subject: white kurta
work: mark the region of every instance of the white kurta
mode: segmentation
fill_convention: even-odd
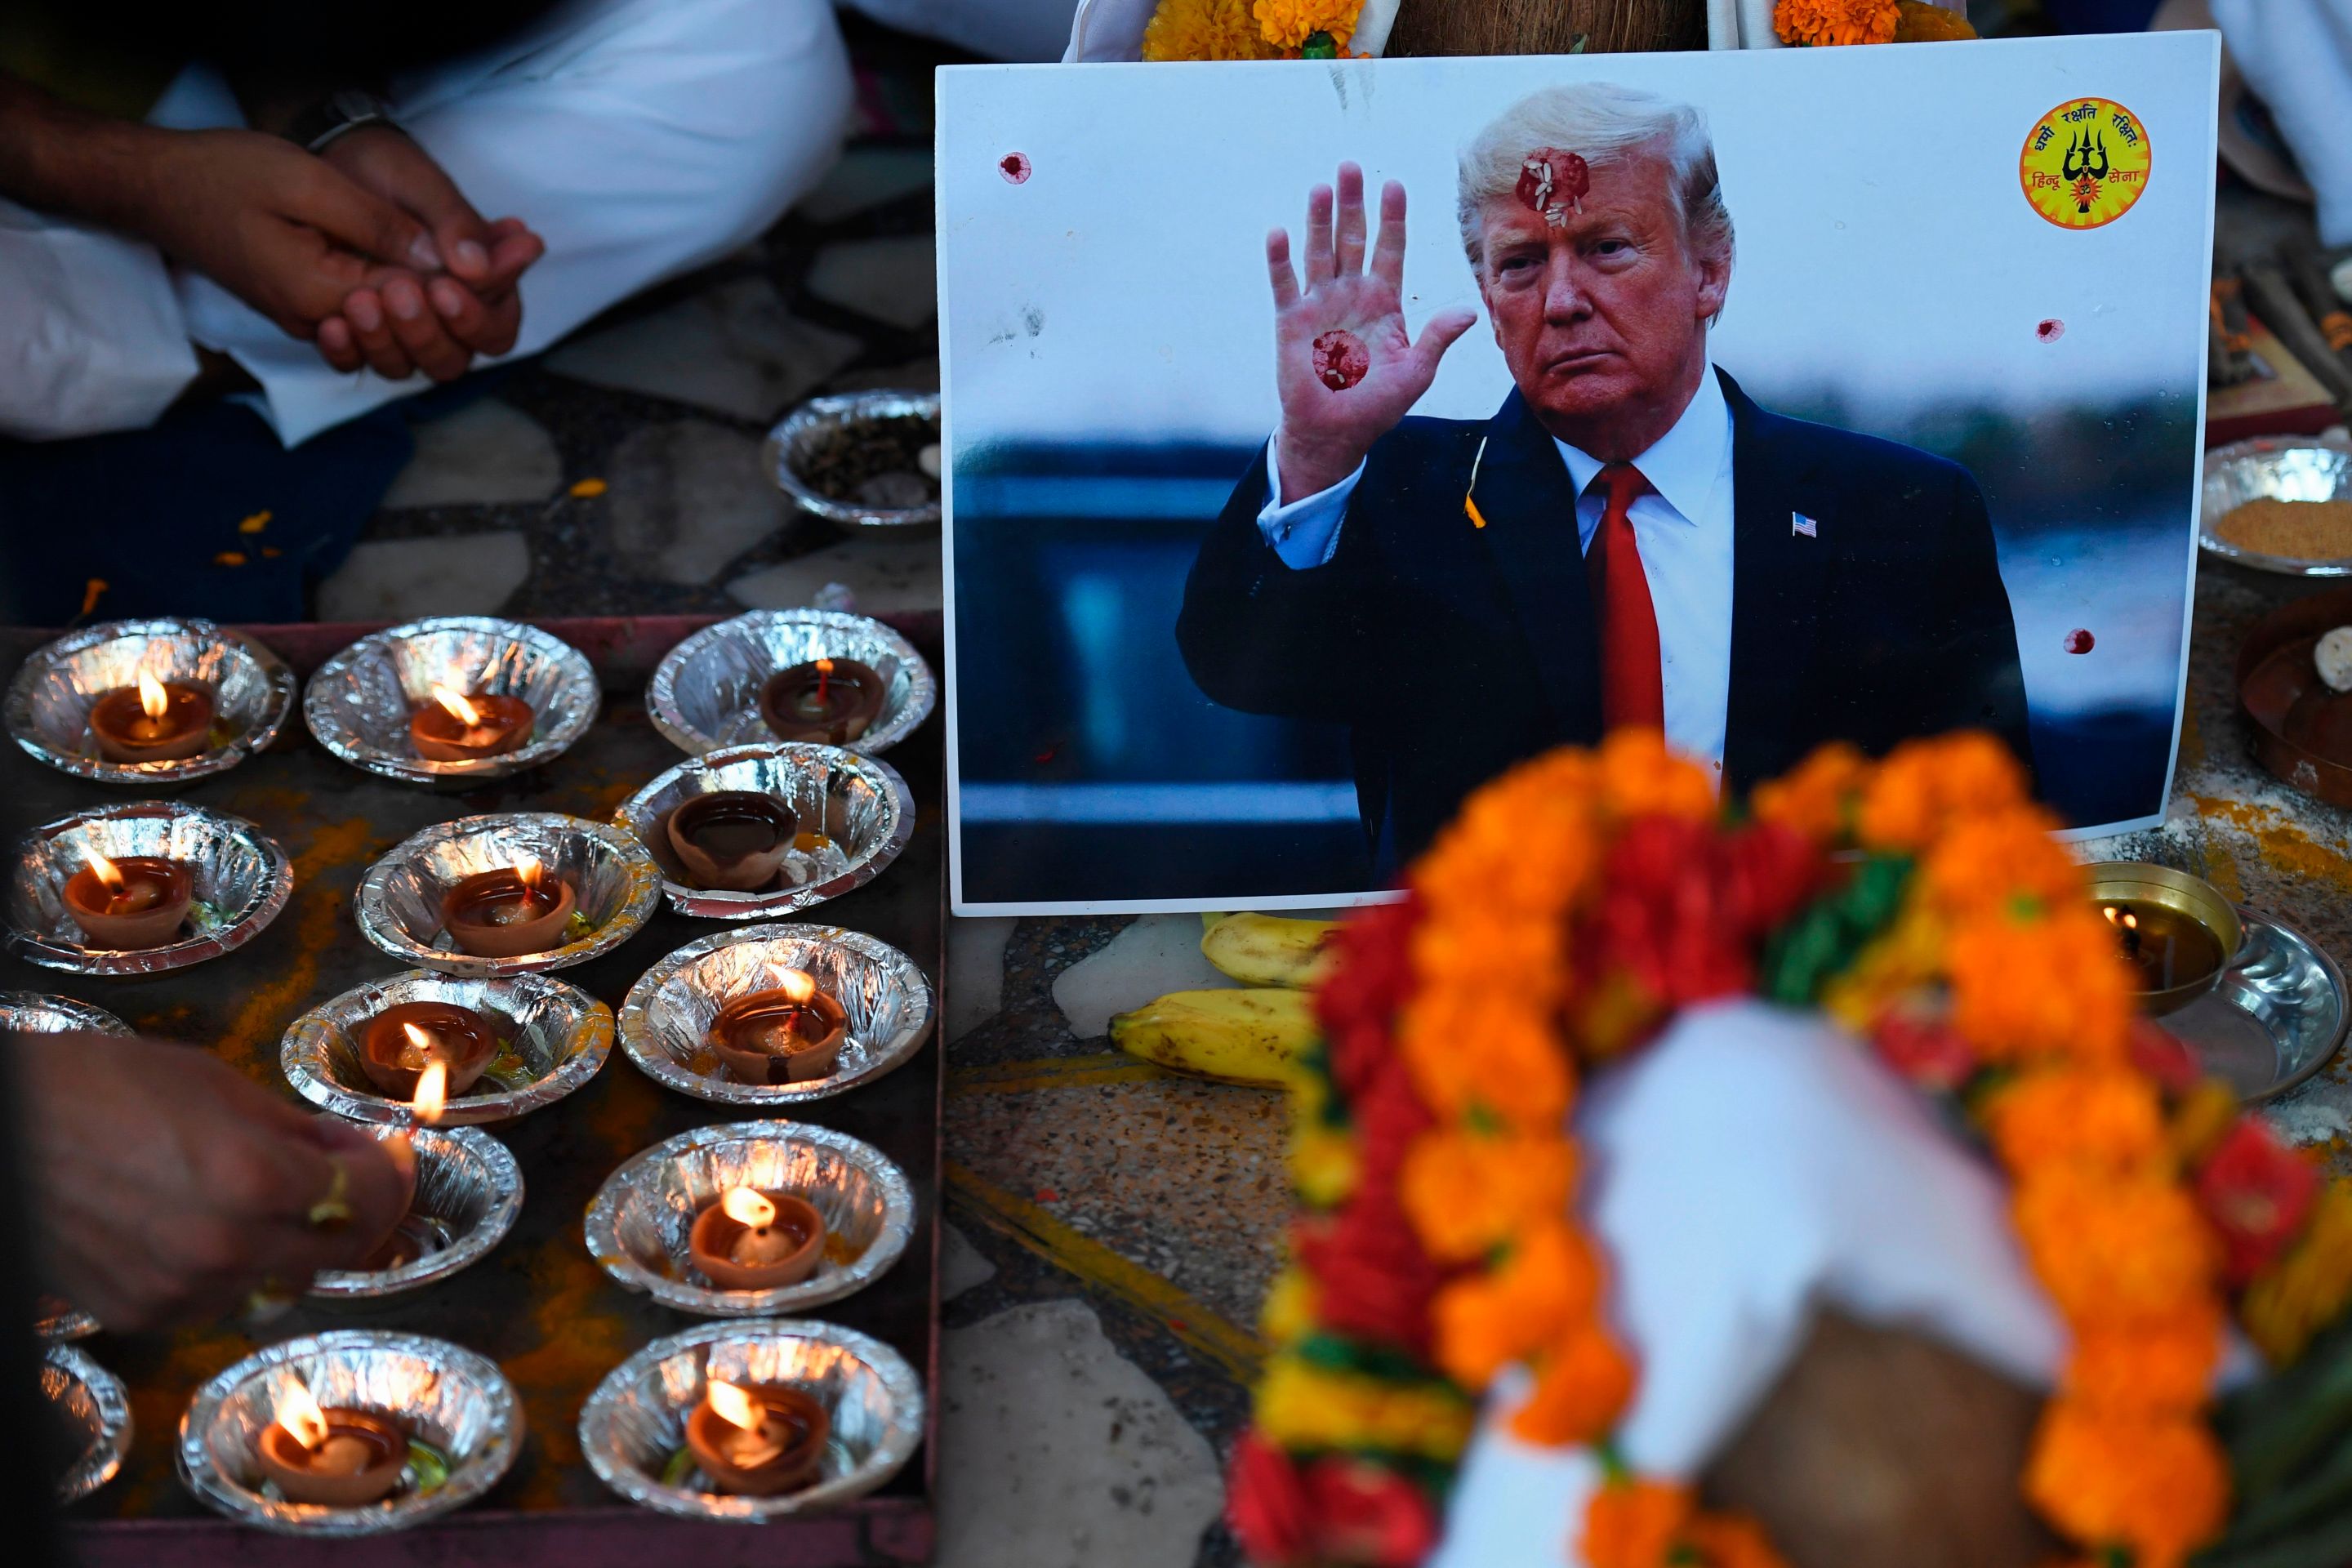
[[[538,353],[613,304],[656,282],[719,258],[758,235],[830,167],[845,133],[853,94],[846,57],[827,0],[574,0],[511,41],[394,83],[392,111],[487,218],[519,216],[547,241],[547,254],[523,277],[521,335],[509,358]],[[288,445],[432,384],[421,375],[392,383],[367,370],[344,374],[209,279],[168,267],[144,244],[0,205],[0,431],[37,439],[142,426],[157,417],[196,372],[189,341],[228,353],[260,383],[264,415]],[[172,85],[150,118],[183,130],[242,123],[236,100],[215,71],[193,67]]]

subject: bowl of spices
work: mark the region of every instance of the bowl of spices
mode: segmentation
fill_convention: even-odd
[[[2339,437],[2259,437],[2216,447],[2207,454],[2200,501],[2200,543],[2207,552],[2251,568],[2284,574],[2313,577],[2352,576],[2352,443]]]
[[[812,399],[797,407],[768,434],[763,459],[780,486],[802,509],[840,525],[865,528],[936,527],[941,519],[940,397],[935,393],[878,391]]]

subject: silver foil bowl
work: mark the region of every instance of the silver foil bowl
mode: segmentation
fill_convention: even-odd
[[[2208,451],[2204,460],[2199,541],[2206,552],[2251,568],[2287,575],[2323,577],[2352,576],[2352,558],[2312,559],[2277,556],[2249,550],[2221,538],[2215,526],[2224,516],[2248,501],[2263,497],[2292,501],[2352,500],[2352,452],[2339,439],[2270,437],[2229,443]]]
[[[373,634],[331,657],[311,678],[304,696],[304,721],[320,742],[341,760],[378,775],[414,783],[469,784],[512,775],[561,756],[588,731],[600,710],[601,693],[594,672],[583,654],[547,632],[521,623],[484,616],[447,616],[421,620]],[[437,682],[466,695],[478,691],[519,697],[535,711],[532,741],[512,752],[469,761],[436,763],[415,753],[408,728],[415,709],[431,700],[430,688]]]
[[[730,931],[689,943],[649,968],[628,994],[617,1022],[622,1047],[636,1068],[669,1088],[709,1102],[752,1107],[778,1107],[828,1098],[895,1069],[912,1057],[931,1030],[936,1010],[931,986],[919,967],[903,952],[873,937],[835,927],[777,923]],[[786,970],[801,970],[842,1003],[847,1016],[846,1034],[835,1073],[825,1079],[782,1084],[747,1084],[731,1078],[706,1044],[710,1025],[724,1004],[738,995],[775,987]]]
[[[122,1382],[79,1349],[55,1343],[45,1349],[40,1381],[45,1403],[64,1429],[66,1440],[59,1447],[76,1455],[56,1484],[58,1503],[70,1504],[97,1490],[119,1472],[131,1438],[134,1423]]]
[[[396,1295],[449,1278],[488,1253],[505,1237],[521,1211],[525,1189],[518,1163],[503,1144],[488,1134],[467,1129],[418,1129],[410,1133],[416,1161],[416,1186],[410,1210],[399,1229],[419,1247],[419,1257],[389,1270],[324,1270],[314,1275],[307,1290],[310,1296],[346,1300],[369,1300]],[[383,1124],[371,1130],[381,1142],[400,1130]]]
[[[800,466],[827,442],[856,426],[904,417],[927,419],[938,427],[941,400],[937,393],[878,390],[814,398],[803,403],[770,431],[763,445],[763,464],[783,491],[803,510],[839,526],[877,529],[936,528],[941,522],[941,504],[938,496],[918,506],[892,507],[827,497],[803,479]]]
[[[666,1513],[698,1520],[754,1523],[836,1506],[882,1487],[907,1463],[921,1438],[925,1394],[917,1371],[890,1347],[869,1336],[834,1324],[802,1321],[708,1324],[656,1341],[609,1373],[583,1406],[579,1430],[583,1453],[602,1481],[627,1500]],[[791,1384],[823,1402],[832,1420],[832,1439],[817,1481],[797,1492],[770,1499],[714,1494],[689,1460],[680,1461],[685,1419],[706,1396],[708,1380],[713,1376],[742,1384]]]
[[[871,881],[899,855],[913,835],[918,815],[905,780],[887,763],[830,746],[772,741],[713,752],[674,766],[620,805],[615,819],[641,840],[662,870],[664,892],[673,909],[685,915],[722,920],[773,918],[815,906]],[[664,816],[696,795],[724,791],[744,791],[773,796],[793,811],[803,831],[822,831],[831,844],[812,853],[793,850],[775,887],[747,892],[705,889],[687,882],[664,830]]]
[[[63,1299],[44,1294],[37,1297],[35,1328],[37,1337],[45,1344],[62,1344],[85,1339],[99,1332],[101,1326],[92,1314],[75,1308]]]
[[[0,992],[0,1036],[13,1032],[32,1034],[89,1032],[127,1037],[136,1033],[125,1022],[104,1010],[63,995],[24,992]]]
[[[463,1126],[503,1121],[554,1103],[591,1080],[605,1063],[614,1037],[614,1015],[605,1005],[573,986],[531,973],[490,978],[448,976],[427,971],[413,971],[348,990],[306,1013],[290,1026],[281,1044],[280,1064],[287,1079],[304,1099],[336,1115],[373,1125],[401,1128],[411,1121],[408,1101],[385,1097],[359,1065],[366,1025],[379,1011],[405,1002],[436,1001],[463,1006],[491,1017],[509,1047],[467,1092],[449,1099],[440,1125]]]
[[[584,1233],[591,1256],[620,1283],[679,1310],[713,1316],[752,1317],[801,1312],[853,1294],[896,1264],[911,1237],[916,1211],[912,1190],[903,1173],[877,1149],[843,1132],[787,1121],[743,1121],[691,1130],[635,1155],[609,1175],[587,1212]],[[788,1193],[808,1201],[824,1218],[827,1246],[816,1271],[800,1284],[761,1290],[726,1289],[711,1284],[691,1263],[688,1235],[699,1214],[737,1185]]]
[[[345,1330],[294,1339],[260,1350],[201,1386],[180,1425],[175,1461],[183,1482],[197,1499],[239,1522],[280,1533],[332,1538],[372,1534],[405,1528],[463,1506],[488,1490],[510,1467],[521,1440],[524,1416],[515,1391],[493,1363],[462,1347],[426,1336],[371,1330]],[[395,1417],[446,1462],[446,1478],[435,1484],[416,1469],[389,1499],[362,1508],[337,1508],[289,1502],[266,1484],[255,1458],[258,1436],[277,1419],[282,1379],[299,1376],[322,1408],[356,1408]]]
[[[37,827],[19,840],[9,873],[4,912],[12,945],[29,962],[52,969],[93,975],[136,976],[181,969],[233,951],[261,932],[283,908],[294,884],[290,862],[282,848],[249,822],[193,805],[147,801],[86,811]],[[154,856],[184,862],[190,868],[195,903],[179,938],[147,951],[124,951],[89,947],[61,900],[64,884],[85,866],[86,847],[111,858]]]
[[[646,699],[653,724],[672,742],[694,756],[720,747],[778,740],[761,713],[760,700],[766,683],[775,674],[821,658],[849,658],[875,668],[888,686],[883,710],[870,729],[845,749],[866,755],[878,755],[907,736],[929,716],[937,701],[938,681],[929,664],[905,637],[878,621],[838,610],[755,611],[704,628],[681,642],[656,666]]]
[[[16,671],[0,710],[11,736],[33,757],[64,772],[100,782],[156,787],[215,774],[235,766],[275,740],[291,709],[296,680],[282,660],[257,639],[205,620],[167,618],[103,623],[68,634],[34,652]],[[199,755],[179,761],[125,763],[101,757],[88,723],[90,708],[105,692],[134,684],[142,668],[157,678],[209,686],[215,697],[216,731],[226,736]]]
[[[489,976],[562,969],[588,962],[614,949],[641,929],[661,900],[661,870],[635,836],[612,826],[552,813],[510,813],[468,816],[426,827],[401,843],[368,869],[355,895],[356,918],[366,939],[396,960],[453,975]],[[441,904],[444,894],[466,876],[516,865],[525,858],[537,860],[548,875],[572,881],[577,893],[577,910],[594,928],[586,935],[553,950],[501,960],[461,953],[443,929]]]

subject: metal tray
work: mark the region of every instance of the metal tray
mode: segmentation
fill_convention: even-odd
[[[2352,451],[2339,438],[2260,437],[2215,447],[2206,454],[2200,500],[2199,541],[2207,552],[2246,567],[2282,575],[2319,578],[2352,576],[2352,559],[2312,560],[2275,556],[2242,548],[2220,537],[2213,529],[2219,520],[2248,500],[2263,498],[2307,501],[2352,499]]]
[[[2284,921],[2240,906],[2244,935],[2238,957],[2208,995],[2161,1020],[2165,1028],[2185,1041],[2207,1071],[2226,1080],[2249,1103],[2260,1103],[2286,1093],[2316,1073],[2338,1051],[2351,1018],[2342,971],[2324,951]]]

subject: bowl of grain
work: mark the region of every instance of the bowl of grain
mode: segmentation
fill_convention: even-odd
[[[2340,432],[2319,437],[2259,437],[2215,447],[2206,455],[2200,505],[2200,543],[2207,552],[2257,570],[2308,577],[2352,576],[2352,444]]]

